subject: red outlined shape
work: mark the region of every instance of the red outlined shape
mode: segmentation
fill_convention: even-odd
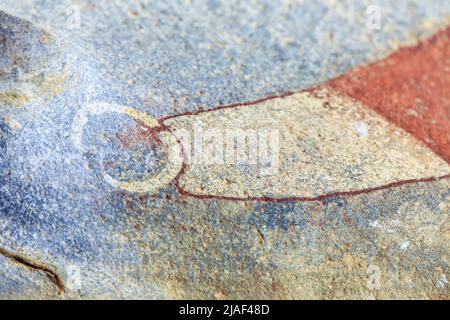
[[[425,144],[441,158],[450,163],[450,143],[441,135],[450,133],[450,123],[448,119],[443,128],[430,128],[429,116],[433,116],[433,112],[440,114],[444,111],[450,115],[450,105],[444,105],[450,92],[450,59],[448,67],[448,77],[438,75],[434,69],[442,56],[446,54],[450,57],[450,27],[426,41],[413,47],[401,49],[382,60],[366,67],[358,68],[352,70],[340,77],[329,81],[322,85],[307,90],[291,91],[277,95],[273,95],[252,101],[231,104],[208,109],[171,115],[158,119],[160,126],[157,130],[171,132],[171,128],[165,124],[166,120],[184,116],[194,116],[203,113],[226,109],[248,107],[262,103],[270,100],[287,97],[297,93],[308,92],[313,94],[322,88],[330,88],[343,95],[351,97],[374,110],[390,122],[410,133],[420,142]],[[189,166],[186,162],[186,156],[183,149],[184,160],[182,168],[174,180],[175,187],[182,196],[205,200],[255,201],[264,202],[286,202],[290,201],[311,202],[315,201],[322,202],[330,198],[343,197],[349,197],[420,183],[430,183],[450,179],[450,173],[443,176],[404,180],[383,185],[359,190],[338,192],[326,194],[315,197],[239,197],[208,194],[196,194],[183,189],[180,182],[181,178],[186,172]],[[400,119],[396,115],[403,107],[397,102],[408,101],[416,94],[428,99],[431,111],[428,115],[422,118],[426,126],[425,131],[433,131],[430,135],[438,138],[432,143],[424,138],[423,131],[413,130],[421,124],[405,121],[403,114]],[[383,100],[381,104],[375,99],[383,89],[383,85],[388,85],[390,90],[386,96],[395,96],[396,92],[404,97],[394,101],[397,108],[389,112],[388,101]],[[405,72],[420,83],[415,88],[411,86],[399,87],[393,86],[394,83],[404,81]],[[425,72],[443,87],[437,87],[430,82],[423,82],[421,76]],[[361,77],[368,77],[367,82],[360,83]],[[404,92],[397,92],[398,88],[404,88]],[[443,99],[439,99],[438,94],[444,95]],[[397,66],[399,70],[391,70]],[[422,92],[425,86],[426,94]],[[430,57],[435,59],[429,62]],[[406,64],[411,64],[410,69]],[[423,67],[428,63],[429,67]],[[430,99],[435,96],[436,100]]]
[[[419,183],[430,183],[450,179],[450,173],[444,176],[430,177],[419,179],[412,179],[393,182],[386,185],[378,186],[359,190],[351,191],[336,192],[317,196],[318,197],[300,197],[296,196],[284,197],[242,197],[226,196],[211,194],[195,194],[184,189],[181,185],[181,177],[185,174],[189,167],[186,160],[187,159],[181,142],[177,140],[180,144],[182,148],[184,161],[183,162],[182,168],[174,180],[175,187],[182,196],[205,200],[215,200],[246,201],[271,202],[287,202],[291,201],[308,202],[322,202],[330,198],[343,197],[350,197],[388,189],[396,188],[401,186]],[[164,123],[165,120],[183,116],[194,116],[198,114],[225,109],[229,109],[247,107],[261,103],[269,100],[286,97],[297,93],[295,92],[288,92],[283,94],[270,96],[250,102],[239,103],[216,107],[212,109],[202,110],[195,112],[188,112],[169,116],[159,120],[161,126],[158,130],[166,130],[172,133],[170,127]],[[313,88],[315,89],[299,91],[299,93],[304,92],[314,93],[318,91],[318,88]]]

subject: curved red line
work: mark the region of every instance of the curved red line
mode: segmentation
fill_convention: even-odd
[[[244,102],[231,104],[227,105],[222,105],[214,108],[195,111],[193,112],[186,112],[167,116],[159,119],[163,122],[167,120],[184,116],[194,116],[203,113],[211,112],[224,109],[232,109],[244,107],[251,106],[267,101],[275,99],[287,97],[295,94],[300,93],[306,92],[313,93],[322,87],[321,86],[317,86],[309,89],[296,91],[290,91],[283,93],[278,94],[270,95],[266,97],[251,101]]]
[[[163,122],[166,120],[183,116],[194,116],[198,114],[215,111],[223,109],[229,109],[250,106],[274,99],[290,96],[297,93],[307,92],[314,93],[323,86],[319,86],[311,89],[298,91],[299,92],[292,91],[276,95],[272,95],[258,100],[221,106],[215,108],[193,112],[189,112],[172,115],[159,119],[160,126],[159,130],[163,131],[167,131],[174,135],[181,147],[183,154],[183,164],[181,169],[174,180],[175,185],[178,191],[181,195],[205,200],[210,200],[214,199],[219,200],[244,201],[275,202],[302,201],[300,202],[321,202],[329,198],[342,197],[350,197],[373,192],[383,190],[399,187],[405,185],[417,183],[429,183],[447,179],[450,179],[450,173],[444,176],[405,180],[400,181],[381,186],[352,191],[345,191],[326,194],[315,197],[283,197],[279,198],[269,197],[243,197],[225,196],[209,194],[204,195],[192,193],[182,188],[180,181],[182,176],[186,173],[188,166],[186,161],[187,157],[182,144],[179,140],[173,133],[170,127]]]

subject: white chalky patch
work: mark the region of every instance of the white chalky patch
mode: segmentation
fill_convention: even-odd
[[[369,224],[369,226],[373,228],[377,228],[381,227],[380,223],[376,220],[372,221],[370,221]]]
[[[356,129],[360,136],[363,137],[368,137],[369,133],[369,129],[366,123],[362,122],[358,122],[356,125]]]

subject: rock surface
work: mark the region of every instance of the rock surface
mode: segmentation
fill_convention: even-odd
[[[368,28],[366,11],[371,1],[340,2],[264,1],[87,1],[60,1],[60,7],[33,0],[20,1],[2,0],[0,11],[0,248],[0,298],[38,298],[200,298],[272,298],[287,299],[316,298],[406,298],[449,299],[450,220],[450,186],[448,158],[427,143],[406,123],[383,119],[386,100],[381,105],[366,97],[369,90],[383,96],[368,80],[359,90],[353,82],[324,82],[347,73],[352,68],[376,62],[402,47],[414,46],[449,25],[450,7],[449,1],[380,1],[382,22],[380,30]],[[130,192],[130,183],[157,176],[177,155],[184,160],[183,150],[173,148],[177,125],[201,119],[210,126],[245,124],[261,128],[274,119],[289,126],[288,131],[299,143],[280,144],[290,155],[279,167],[292,181],[283,185],[281,178],[269,189],[259,184],[253,170],[241,166],[239,176],[227,175],[221,166],[206,168],[174,163],[173,179],[154,188],[154,181]],[[319,85],[339,103],[319,103],[310,96],[311,88]],[[116,107],[109,112],[91,112],[83,118],[85,107],[99,102]],[[437,99],[433,110],[444,110],[439,122],[449,126],[448,106]],[[424,79],[418,87],[443,94],[443,88]],[[226,179],[240,182],[236,189],[216,185]],[[443,78],[448,79],[449,61],[440,59]],[[237,108],[206,112],[233,103]],[[410,81],[398,73],[395,81]],[[281,97],[294,89],[297,93],[289,97]],[[332,158],[341,152],[349,158]],[[444,40],[441,50],[449,50]],[[271,103],[261,101],[273,96]],[[392,100],[394,89],[386,97]]]

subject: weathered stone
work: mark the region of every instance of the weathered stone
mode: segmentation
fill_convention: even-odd
[[[176,2],[82,1],[71,11],[72,1],[61,1],[60,7],[33,0],[3,0],[0,8],[16,16],[0,12],[0,266],[0,297],[9,299],[32,298],[248,298],[290,299],[309,298],[408,298],[449,299],[449,230],[450,184],[448,163],[419,141],[369,109],[372,105],[343,96],[346,92],[308,90],[355,67],[381,60],[401,46],[414,45],[449,25],[450,2],[382,1],[382,29],[367,28],[365,11],[372,1],[357,1],[348,6],[334,1],[301,2],[291,1],[249,3],[240,1]],[[210,127],[233,127],[257,129],[282,123],[292,139],[305,138],[281,147],[290,154],[282,163],[281,171],[291,182],[278,181],[258,187],[257,175],[243,165],[237,177],[218,166],[186,166],[183,148],[169,149],[178,143],[175,130],[201,119]],[[153,179],[177,157],[167,174],[175,179]],[[67,22],[70,14],[80,10],[80,26]],[[237,188],[223,188],[225,179],[239,181]],[[329,94],[331,102],[320,103]],[[299,92],[287,98],[287,91]],[[46,24],[46,32],[36,25]],[[432,90],[431,82],[422,82]]]
[[[2,54],[0,58],[0,102],[2,106],[11,106],[20,107],[42,97],[54,96],[61,93],[64,89],[64,85],[69,80],[71,66],[67,56],[63,53],[53,37],[47,32],[34,26],[30,22],[8,15],[0,10],[0,41]]]

